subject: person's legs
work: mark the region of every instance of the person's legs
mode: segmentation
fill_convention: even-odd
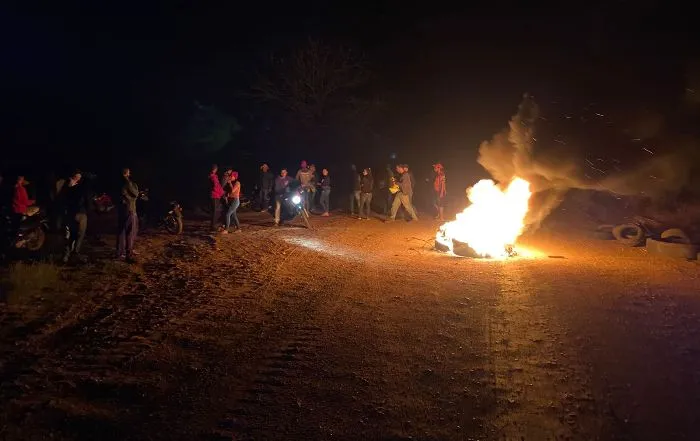
[[[397,193],[394,197],[391,208],[390,218],[391,220],[395,220],[397,212],[400,207],[402,203],[402,198],[403,194],[401,193]]]
[[[233,213],[232,211],[233,205],[231,201],[226,209],[224,216],[224,231],[228,231],[229,227],[230,227],[231,217]]]
[[[220,203],[219,199],[213,198],[211,198],[211,212],[212,210],[211,217],[211,229],[214,230],[216,229],[216,225],[219,218],[219,213]]]
[[[230,204],[228,211],[229,223],[230,225],[230,219],[233,219],[234,226],[238,229],[240,229],[240,223],[237,217],[237,209],[239,208],[240,204],[240,199],[234,199]],[[228,230],[228,225],[227,228]]]
[[[127,218],[128,214],[120,211],[119,215],[118,223],[117,246],[117,256],[120,257],[126,255],[126,236],[127,228],[126,230]]]
[[[77,235],[74,248],[75,253],[80,253],[80,252],[86,233],[88,221],[87,214],[83,213],[78,213],[75,217],[76,222],[77,226]]]
[[[369,218],[371,214],[371,203],[373,195],[371,193],[367,193],[363,196],[365,196],[365,200],[363,203],[365,210],[364,209],[366,219],[370,219]]]
[[[281,209],[281,202],[282,204],[281,196],[276,195],[275,198],[275,213],[274,217],[275,221],[275,224],[278,225],[280,221]]]
[[[330,190],[322,190],[320,197],[320,203],[322,207],[323,213],[326,214],[329,212],[329,200]]]
[[[134,212],[129,212],[127,216],[126,227],[126,254],[128,258],[132,258],[133,254],[135,241],[138,230],[138,215]]]
[[[411,199],[409,195],[406,195],[401,193],[401,204],[403,204],[406,210],[413,220],[418,220],[418,218],[414,208],[411,202]]]

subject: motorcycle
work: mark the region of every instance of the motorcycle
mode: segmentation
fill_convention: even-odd
[[[284,204],[290,215],[289,219],[292,220],[300,216],[302,219],[307,229],[312,229],[309,213],[304,204],[304,189],[300,187],[291,190],[285,195]]]
[[[3,214],[3,231],[5,246],[8,249],[26,249],[32,252],[39,251],[44,245],[49,227],[49,223],[44,213],[39,212],[31,216],[22,216],[18,218],[16,214],[8,213]]]
[[[93,197],[93,205],[97,213],[100,214],[108,213],[115,208],[112,199],[109,195],[105,193],[101,193]]]
[[[157,226],[165,228],[170,234],[181,234],[183,231],[183,217],[181,205],[176,201],[170,201],[168,205],[168,210],[162,217],[158,217]],[[151,214],[149,191],[146,189],[139,192],[138,202],[140,206],[139,212],[143,213],[142,218],[142,223],[145,225],[149,225],[152,218]]]

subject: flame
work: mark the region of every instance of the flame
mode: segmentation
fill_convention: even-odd
[[[453,239],[469,245],[479,256],[497,258],[509,256],[508,249],[513,246],[525,227],[524,220],[528,210],[528,205],[531,194],[530,185],[527,181],[516,177],[511,182],[504,192],[491,180],[481,180],[467,190],[470,205],[456,216],[456,220],[443,224],[436,235],[436,241],[453,251]]]

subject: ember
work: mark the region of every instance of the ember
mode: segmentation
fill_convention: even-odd
[[[482,180],[467,190],[471,205],[457,215],[455,220],[442,225],[436,235],[436,249],[462,256],[473,257],[506,258],[517,255],[514,245],[524,229],[524,220],[528,210],[528,205],[531,194],[528,181],[516,177],[503,192],[493,180]]]

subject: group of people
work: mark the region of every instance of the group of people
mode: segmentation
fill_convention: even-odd
[[[261,164],[256,196],[258,208],[262,211],[273,209],[275,225],[279,225],[281,220],[281,210],[285,196],[292,182],[301,187],[304,207],[309,211],[314,211],[317,206],[321,207],[320,215],[326,217],[330,215],[331,177],[328,168],[323,168],[319,176],[315,165],[303,160],[295,176],[290,176],[288,170],[283,168],[276,177],[267,163]],[[218,176],[218,166],[213,166],[209,175],[212,213],[211,229],[227,234],[232,223],[236,232],[240,231],[240,224],[236,212],[240,205],[241,185],[238,179],[238,173],[228,168],[220,180]],[[389,166],[387,170],[389,179],[380,183],[380,190],[386,191],[387,197],[386,212],[388,222],[394,221],[401,206],[412,220],[417,220],[418,216],[413,201],[415,180],[407,164],[399,164],[392,170]],[[370,219],[375,183],[371,168],[365,168],[359,171],[353,166],[354,181],[350,199],[350,215],[359,219]],[[436,212],[436,219],[444,221],[444,209],[447,193],[444,167],[439,162],[432,166],[435,174],[433,184],[433,202]],[[221,222],[220,211],[225,214]]]
[[[238,179],[238,172],[230,168],[226,169],[220,181],[218,175],[218,165],[214,164],[211,168],[209,176],[210,186],[210,196],[212,216],[211,219],[211,229],[220,231],[223,234],[229,234],[232,222],[234,227],[234,232],[240,232],[240,223],[237,216],[237,211],[240,206],[241,184]],[[223,223],[219,225],[222,211],[223,213]]]
[[[74,257],[84,260],[81,250],[88,227],[88,214],[93,200],[80,170],[74,170],[67,178],[55,180],[51,185],[48,202],[48,209],[51,220],[50,224],[55,228],[65,230],[65,244],[62,259],[66,263]],[[138,186],[132,181],[130,169],[126,168],[122,170],[122,184],[120,188],[120,200],[117,205],[118,211],[118,227],[116,253],[117,258],[133,261],[135,256],[134,245],[138,230],[138,216],[136,210],[136,202],[139,196]],[[34,216],[40,211],[35,200],[30,199],[26,187],[30,183],[21,174],[17,179],[12,191],[10,211],[16,229],[23,219]]]

